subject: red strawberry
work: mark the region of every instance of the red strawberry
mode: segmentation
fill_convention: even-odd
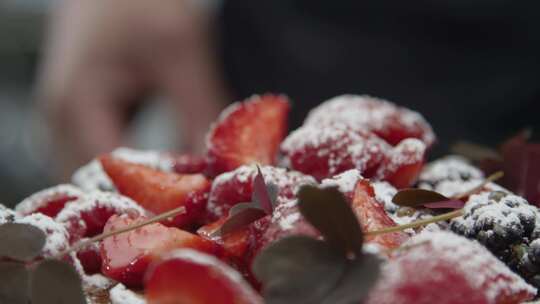
[[[420,114],[411,110],[405,108],[399,107],[392,103],[384,100],[368,96],[346,95],[342,95],[331,99],[323,103],[311,111],[306,119],[305,124],[323,126],[330,125],[336,123],[343,123],[355,130],[373,132],[394,146],[406,138],[417,138],[422,140],[427,146],[431,146],[435,140],[435,135],[431,127]]]
[[[263,304],[262,299],[242,278],[238,272],[211,256],[190,249],[180,249],[165,255],[158,261],[151,266],[146,276],[145,285],[146,298],[149,304],[177,304],[181,303],[198,304]]]
[[[228,217],[223,217],[217,221],[201,227],[197,230],[197,233],[204,238],[211,240],[222,246],[224,250],[225,258],[236,264],[240,264],[244,260],[252,240],[251,230],[250,230],[248,225],[244,228],[225,235],[212,235],[221,228],[223,224],[227,221]]]
[[[371,292],[366,303],[371,304],[429,304],[433,303],[450,304],[471,303],[469,304],[521,303],[531,299],[536,295],[536,289],[529,285],[494,256],[484,247],[478,243],[449,232],[423,232],[412,239],[408,247],[397,251],[393,257],[382,267],[382,275],[376,286]]]
[[[209,196],[207,208],[207,212],[210,220],[215,220],[227,215],[230,208],[238,203],[251,201],[253,189],[253,181],[257,173],[257,167],[245,165],[240,167],[233,171],[221,174],[214,179]],[[288,171],[284,169],[270,166],[262,166],[261,169],[265,182],[275,184],[278,188],[278,197],[283,198],[293,198],[300,185],[317,183],[314,179],[309,176],[293,171]]]
[[[140,216],[146,214],[145,210],[132,200],[119,194],[113,193],[95,191],[87,194],[74,201],[68,203],[60,213],[55,218],[56,221],[64,225],[69,233],[70,237],[70,242],[73,243],[85,237],[91,237],[101,233],[107,221],[112,215],[117,214],[117,215],[127,213]]]
[[[372,176],[376,171],[385,154],[386,150],[390,148],[388,144],[376,136],[366,132],[356,132],[344,124],[337,123],[330,125],[306,125],[292,132],[285,140],[281,146],[281,150],[289,167],[293,169],[313,176],[317,179],[321,180],[351,169],[358,169],[366,177]]]
[[[160,171],[143,165],[132,163],[107,155],[100,158],[101,163],[106,173],[112,180],[119,192],[131,198],[148,210],[157,214],[165,212],[181,206],[186,207],[186,213],[178,215],[172,220],[174,225],[180,227],[188,227],[200,219],[206,205],[207,193],[210,187],[210,181],[200,174],[179,174]]]
[[[25,199],[17,205],[15,210],[23,215],[27,215],[38,212],[54,218],[64,207],[67,202],[72,201],[82,196],[83,192],[77,187],[67,184],[63,184],[51,188],[45,189],[36,193]]]
[[[86,274],[95,274],[101,272],[102,262],[99,247],[97,243],[92,243],[86,247],[81,249],[77,251],[76,255],[80,262]]]
[[[363,178],[359,170],[355,169],[351,169],[327,179],[322,180],[321,186],[326,187],[337,187],[340,192],[345,196],[348,202],[352,202],[354,195],[355,189],[358,182],[363,179]]]
[[[280,143],[284,137],[287,129],[287,116],[290,106],[286,96],[266,94],[261,96],[256,95],[251,97],[243,102],[232,104],[223,111],[216,124],[212,126],[207,137],[207,152],[209,173],[214,176],[224,172],[233,170],[242,165],[256,163],[266,165],[275,164]]]
[[[181,174],[192,174],[201,173],[205,172],[207,166],[206,159],[200,156],[193,155],[189,154],[180,154],[182,155],[175,156],[173,162],[174,163],[173,168],[174,172]]]
[[[382,204],[378,203],[376,199],[373,187],[369,184],[368,180],[362,179],[357,183],[354,194],[353,200],[351,206],[362,226],[363,232],[378,230],[389,227],[396,226],[395,222],[388,216]],[[398,247],[409,238],[404,232],[393,232],[366,238],[366,241],[375,243],[384,248],[390,249]]]
[[[404,188],[409,187],[415,183],[422,169],[424,162],[424,156],[426,151],[426,147],[424,143],[416,139],[410,138],[404,140],[387,153],[387,157],[382,163],[376,175],[376,179],[387,181],[397,188]]]
[[[137,287],[141,286],[143,277],[149,263],[162,253],[177,248],[191,248],[214,254],[218,253],[215,245],[211,242],[191,233],[172,227],[167,227],[159,223],[154,223],[129,232],[116,235],[105,239],[101,244],[100,249],[103,262],[102,271],[105,275],[129,286]],[[146,217],[135,217],[127,215],[115,216],[110,218],[105,227],[104,232],[114,231],[144,221]]]

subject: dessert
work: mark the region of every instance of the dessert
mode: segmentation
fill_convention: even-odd
[[[32,270],[28,262],[39,266],[52,260],[66,262],[80,278],[87,304],[135,304],[332,303],[518,303],[536,298],[540,280],[540,212],[534,204],[498,185],[461,157],[448,156],[425,165],[429,149],[435,142],[435,134],[426,120],[418,113],[370,96],[342,95],[325,102],[311,111],[301,127],[287,134],[287,114],[291,105],[285,96],[267,94],[249,98],[226,108],[208,132],[205,155],[192,155],[121,148],[99,157],[75,172],[71,184],[56,186],[31,195],[12,210],[0,205],[0,237],[7,242],[17,242],[4,225],[31,225],[43,234],[43,241],[29,261],[16,259],[11,251],[0,248],[0,267]],[[410,190],[407,203],[395,198]],[[261,261],[276,267],[270,271],[261,266]]]

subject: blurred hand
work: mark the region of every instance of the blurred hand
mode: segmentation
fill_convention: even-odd
[[[122,144],[127,144],[125,136],[129,113],[145,94],[157,92],[166,96],[181,119],[182,140],[187,150],[198,153],[202,148],[204,135],[209,125],[215,118],[225,99],[224,91],[210,43],[209,14],[197,1],[183,0],[116,0],[112,2],[103,0],[61,0],[53,10],[39,82],[39,98],[51,124],[54,158],[59,161],[65,178],[77,167],[100,153],[107,152]]]

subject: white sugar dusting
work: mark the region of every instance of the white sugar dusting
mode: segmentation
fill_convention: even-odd
[[[64,208],[55,218],[56,221],[68,227],[73,224],[73,220],[77,221],[77,225],[84,227],[87,227],[81,217],[81,213],[90,211],[98,207],[108,208],[116,213],[121,214],[128,212],[136,212],[141,215],[145,215],[147,212],[134,201],[129,198],[117,193],[94,191],[88,193],[74,201],[68,202]]]
[[[517,294],[524,292],[535,294],[537,290],[528,284],[520,277],[514,273],[503,263],[491,254],[488,250],[478,243],[449,232],[437,232],[423,231],[405,244],[409,249],[397,253],[398,257],[383,265],[383,277],[376,288],[378,292],[376,291],[378,303],[402,303],[406,301],[400,293],[399,287],[405,284],[414,284],[417,279],[419,284],[426,281],[425,276],[431,276],[435,281],[444,280],[443,275],[432,271],[441,263],[451,264],[455,271],[463,276],[472,288],[484,293],[488,303],[495,303],[503,297]],[[417,275],[410,277],[410,271],[404,271],[403,264],[418,265]]]
[[[70,252],[69,255],[75,269],[81,278],[82,282],[83,288],[87,289],[91,288],[102,289],[108,289],[116,283],[114,281],[100,274],[87,275],[85,272],[83,267],[80,261],[75,252]]]
[[[15,221],[16,223],[27,224],[34,226],[38,228],[44,232],[46,236],[46,241],[43,250],[42,255],[45,257],[55,257],[63,251],[67,249],[69,236],[67,231],[64,226],[56,222],[51,218],[45,215],[38,213],[26,216]]]
[[[449,155],[433,162],[425,166],[420,175],[418,180],[433,183],[445,180],[458,181],[456,180],[465,181],[471,179],[483,179],[484,175],[481,170],[473,166],[463,157],[455,155]]]
[[[325,179],[321,182],[321,187],[337,187],[339,191],[345,194],[353,192],[359,180],[363,178],[359,170],[355,169],[351,169],[337,175],[331,178]]]
[[[85,193],[79,188],[69,184],[61,184],[56,186],[42,190],[26,198],[18,204],[14,209],[22,214],[29,214],[40,208],[44,206],[47,202],[65,197],[71,197],[76,198],[81,196]]]
[[[119,283],[109,291],[110,296],[111,304],[145,304],[146,300],[141,296],[130,290],[126,288],[123,284]]]
[[[123,147],[114,150],[112,153],[113,156],[126,161],[139,164],[145,165],[152,168],[163,171],[167,172],[171,172],[173,169],[174,161],[172,157],[168,154],[163,152],[152,150],[139,150]]]
[[[116,191],[112,181],[105,172],[101,164],[98,160],[94,159],[94,160],[76,170],[72,177],[72,183],[76,185],[85,191],[92,191],[96,190],[107,191]]]
[[[278,196],[290,196],[290,194],[295,195],[301,186],[309,184],[318,184],[312,177],[296,171],[289,171],[285,169],[271,166],[260,166],[262,174],[266,183],[271,183],[277,186],[279,190]],[[207,208],[218,215],[224,215],[225,212],[221,202],[216,201],[212,196],[212,192],[216,189],[223,187],[228,187],[225,185],[234,180],[238,181],[240,183],[245,183],[252,182],[253,178],[257,175],[257,167],[253,165],[243,165],[233,171],[223,173],[216,177],[213,181]]]
[[[344,123],[355,129],[363,129],[368,130],[379,129],[383,129],[386,124],[393,119],[399,119],[400,123],[409,128],[421,128],[427,130],[422,139],[425,143],[430,144],[434,142],[435,136],[430,126],[424,118],[417,112],[405,108],[399,107],[388,101],[365,95],[340,95],[324,102],[309,112],[304,124],[319,125],[326,125],[337,122]]]
[[[399,207],[399,206],[393,203],[392,200],[394,196],[397,192],[397,189],[387,182],[381,181],[371,183],[374,190],[376,198],[378,202],[383,204],[386,211],[394,213]]]
[[[12,222],[19,218],[20,216],[17,212],[11,209],[4,206],[5,205],[0,204],[0,224],[9,223],[7,222]]]

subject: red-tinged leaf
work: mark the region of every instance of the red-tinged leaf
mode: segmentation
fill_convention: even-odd
[[[253,181],[253,191],[252,200],[254,204],[261,207],[267,214],[271,214],[273,209],[273,203],[268,190],[265,182],[264,177],[259,166],[257,166],[257,174]]]
[[[400,206],[409,207],[420,207],[425,205],[425,204],[444,201],[450,200],[451,199],[437,192],[423,189],[410,188],[408,189],[404,189],[397,192],[392,199],[392,202]]]
[[[459,200],[447,200],[443,201],[430,203],[425,204],[424,207],[434,209],[439,209],[437,208],[444,209],[458,209],[462,208],[465,204],[463,201]]]
[[[219,229],[213,233],[212,232],[212,236],[221,235],[225,235],[231,233],[240,229],[267,215],[262,209],[256,208],[243,208],[243,209],[232,215],[228,218],[226,222],[222,225],[220,229]]]

